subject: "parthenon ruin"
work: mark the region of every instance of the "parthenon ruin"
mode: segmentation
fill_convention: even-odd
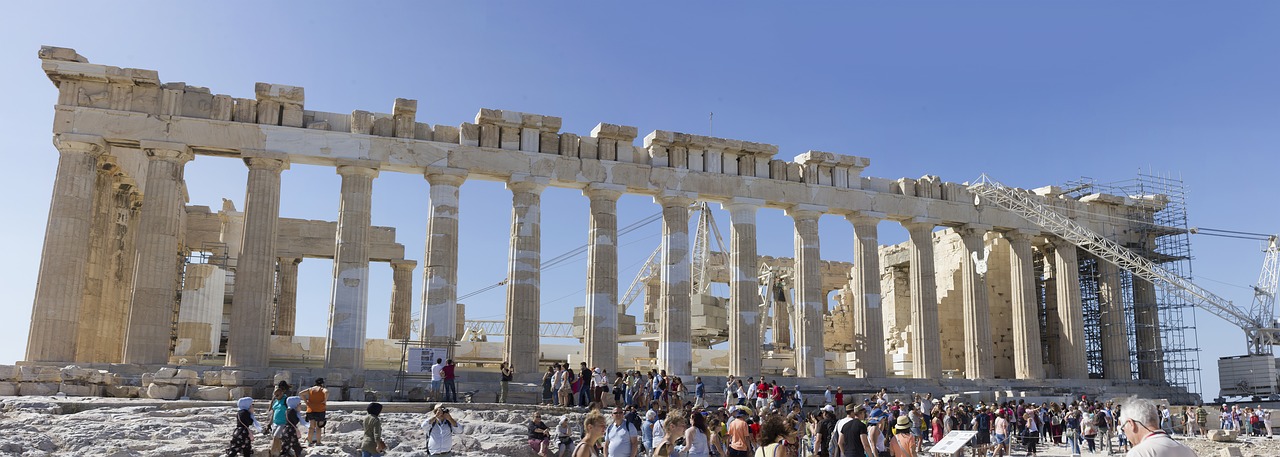
[[[657,279],[648,296],[656,329],[655,366],[672,374],[756,375],[768,367],[764,337],[756,217],[761,208],[782,209],[794,222],[795,250],[785,311],[793,314],[786,370],[801,379],[854,378],[1088,379],[1164,381],[1153,285],[1134,276],[1131,287],[1121,287],[1121,273],[1009,212],[977,204],[965,185],[933,177],[890,179],[865,176],[871,159],[815,150],[783,160],[774,145],[658,130],[641,138],[637,127],[600,123],[586,135],[562,132],[560,117],[482,108],[471,122],[435,125],[418,121],[416,100],[396,99],[387,114],[361,110],[335,114],[305,109],[304,88],[258,82],[254,98],[236,98],[190,84],[162,81],[156,71],[93,64],[70,48],[41,48],[42,68],[59,90],[52,138],[59,156],[25,361],[32,363],[86,362],[164,365],[198,353],[219,353],[224,337],[226,367],[270,367],[281,358],[302,353],[329,368],[361,371],[371,366],[366,351],[394,346],[366,339],[368,288],[393,286],[390,339],[409,339],[415,262],[407,259],[393,228],[370,226],[372,182],[384,173],[418,174],[430,185],[420,307],[422,341],[455,351],[463,328],[457,302],[459,189],[466,180],[503,181],[511,193],[511,227],[503,355],[524,376],[545,367],[539,334],[542,192],[549,187],[580,189],[590,208],[583,361],[611,372],[630,363],[619,344],[618,200],[622,194],[650,196],[661,209],[662,241]],[[730,292],[724,307],[726,355],[693,344],[693,321],[707,307],[691,293],[690,206],[699,201],[717,204],[730,215],[729,252],[722,257]],[[1128,246],[1149,246],[1152,234],[1127,231],[1116,216],[1159,211],[1160,199],[1097,193],[1068,199],[1059,188],[1049,186],[1029,192],[1073,219]],[[341,210],[333,222],[280,218],[280,179],[293,163],[334,167],[341,178]],[[187,206],[184,170],[203,156],[242,158],[249,174],[244,209]],[[328,336],[304,339],[293,334],[297,265],[302,258],[334,259]],[[823,216],[845,218],[854,241],[853,263],[822,261],[817,222]],[[1100,302],[1101,372],[1088,367],[1080,274],[1087,263],[1098,273],[1085,289]],[[876,226],[883,221],[899,222],[910,236],[903,245],[881,246]],[[390,262],[395,284],[369,284],[369,262]],[[839,290],[837,304],[829,310],[826,296]],[[186,262],[202,252],[210,261]]]

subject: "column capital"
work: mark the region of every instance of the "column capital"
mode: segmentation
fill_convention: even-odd
[[[735,197],[720,203],[722,209],[732,211],[736,208],[743,208],[758,209],[764,206],[767,202],[766,200],[762,199]]]
[[[416,268],[417,262],[413,260],[407,259],[394,259],[389,261],[390,266],[395,270],[407,270],[411,271]]]
[[[270,157],[266,157],[249,156],[243,157],[243,161],[250,170],[264,170],[276,173],[279,173],[289,168],[289,163],[286,157],[285,159]]]
[[[1040,236],[1040,232],[1038,232],[1022,229],[1013,229],[1002,232],[1002,236],[1011,241],[1015,240],[1029,242],[1036,236]]]
[[[173,142],[149,140],[142,140],[139,147],[145,152],[149,159],[184,163],[194,159],[194,155],[186,144]]]
[[[299,264],[303,259],[299,257],[278,257],[277,259],[278,263],[283,264]]]
[[[97,156],[97,169],[98,173],[109,176],[124,176],[119,173],[119,167],[118,158],[106,153]]]
[[[53,144],[59,151],[64,153],[71,152],[77,152],[95,156],[103,154],[106,150],[107,146],[105,141],[101,136],[69,133],[61,133],[53,135]]]
[[[616,202],[625,191],[627,187],[619,185],[600,183],[590,183],[583,190],[583,195],[592,200],[603,199]]]
[[[423,173],[430,186],[443,185],[458,187],[464,183],[468,176],[469,172],[464,169],[445,167],[427,167]]]
[[[379,169],[360,165],[339,165],[336,169],[337,174],[346,177],[348,176],[374,178],[378,177],[379,173]]]
[[[955,228],[956,232],[963,238],[969,238],[976,237],[980,239],[985,236],[986,233],[992,230],[993,226],[978,224],[965,224]]]
[[[821,205],[805,204],[798,204],[788,207],[784,212],[789,216],[795,219],[817,219],[826,212],[829,208]]]
[[[941,221],[938,219],[923,217],[914,217],[908,219],[900,220],[899,223],[909,231],[921,229],[926,227],[930,230],[939,225]]]
[[[513,192],[534,193],[540,193],[549,185],[549,178],[545,177],[525,174],[512,174],[507,181],[507,188]]]
[[[679,192],[667,191],[653,196],[654,202],[664,207],[678,207],[680,206],[687,207],[693,204],[696,200],[698,194],[690,192]]]

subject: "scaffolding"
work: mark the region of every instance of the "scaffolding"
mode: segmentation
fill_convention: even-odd
[[[1124,245],[1174,275],[1188,280],[1192,277],[1190,234],[1188,226],[1185,184],[1179,176],[1139,172],[1135,178],[1118,182],[1102,183],[1088,177],[1065,184],[1065,196],[1075,198],[1097,193],[1127,197],[1124,213],[1115,215],[1125,220],[1109,236],[1118,240],[1117,230],[1129,233]],[[1165,383],[1200,394],[1199,348],[1194,306],[1176,294],[1167,292],[1165,288],[1154,288],[1154,303],[1135,303],[1135,277],[1122,269],[1120,278],[1133,375],[1142,379],[1144,370],[1139,361],[1156,363]],[[1087,264],[1082,255],[1081,272],[1082,298],[1085,302],[1086,328],[1101,328],[1088,322],[1091,317],[1098,317],[1096,264],[1092,265],[1091,281],[1085,281]],[[1091,377],[1102,362],[1100,346],[1101,331],[1086,332],[1087,362]],[[1140,344],[1141,337],[1154,324],[1159,344]],[[1154,320],[1136,317],[1154,306]]]

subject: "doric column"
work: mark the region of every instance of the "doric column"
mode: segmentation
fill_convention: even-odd
[[[850,307],[853,313],[854,329],[855,376],[863,378],[880,378],[886,376],[883,321],[881,303],[880,272],[877,223],[885,216],[881,213],[861,212],[846,217],[854,228],[854,265],[851,272],[850,288],[851,292]]]
[[[965,248],[965,257],[961,270],[963,293],[963,308],[965,368],[966,376],[970,379],[989,379],[994,378],[993,342],[990,330],[990,305],[988,301],[988,288],[986,278],[986,269],[987,253],[985,249],[984,236],[992,227],[970,224],[958,230]]]
[[[795,355],[797,377],[806,378],[825,378],[825,347],[823,343],[823,316],[825,296],[822,289],[818,220],[826,208],[812,205],[797,205],[786,212],[793,218],[794,226],[795,281],[797,320]]]
[[[78,323],[75,362],[107,362],[100,348],[104,345],[97,335],[98,327],[103,321],[104,300],[109,289],[108,284],[112,282],[108,277],[110,260],[116,247],[115,238],[115,192],[113,178],[118,171],[116,158],[105,154],[99,157],[93,193],[91,228],[86,234],[89,239],[89,254],[86,265],[84,295],[80,309]]]
[[[326,359],[326,368],[338,368],[359,371],[364,370],[364,359],[368,304],[369,231],[371,215],[372,182],[380,174],[373,164],[349,164],[337,166],[337,173],[342,176],[340,213],[338,218],[333,280]]]
[[[1076,246],[1064,241],[1059,240],[1055,242],[1054,256],[1055,262],[1058,319],[1061,324],[1062,334],[1059,345],[1060,377],[1064,379],[1088,379],[1088,374],[1085,353],[1084,329]]]
[[[729,324],[729,374],[741,377],[755,376],[760,373],[762,359],[760,333],[761,322],[759,310],[760,302],[756,229],[756,212],[765,202],[761,200],[736,198],[723,205],[730,215],[730,250],[729,254],[730,294],[728,314]]]
[[[140,218],[142,198],[135,181],[130,178],[123,178],[117,187],[115,196],[116,224],[114,228],[118,248],[114,252],[111,262],[107,292],[103,293],[106,305],[102,311],[102,318],[96,333],[103,360],[110,363],[122,363],[133,287],[132,280],[137,263],[136,250],[137,235]]]
[[[431,168],[424,175],[429,184],[429,210],[423,268],[422,328],[419,335],[423,341],[446,347],[449,355],[453,356],[453,345],[457,340],[457,285],[459,201],[459,188],[467,177],[466,170]]]
[[[95,185],[98,175],[97,159],[107,146],[101,137],[63,133],[54,136],[54,144],[60,154],[56,173],[39,270],[25,360],[36,362],[69,362],[75,360],[79,314],[84,297],[85,277],[90,248],[89,234],[92,219]]]
[[[278,268],[279,294],[277,300],[274,324],[274,335],[283,336],[294,336],[296,324],[296,308],[298,267],[302,258],[278,258]]]
[[[688,376],[692,371],[691,304],[691,266],[689,256],[689,207],[695,200],[689,196],[668,194],[654,197],[655,202],[662,206],[661,285],[659,304],[659,342],[657,356],[659,369],[676,376]]]
[[[1132,291],[1134,307],[1135,337],[1139,379],[1163,382],[1165,378],[1164,374],[1162,344],[1160,333],[1156,291],[1154,284],[1135,275],[1132,280]]]
[[[1100,258],[1096,260],[1099,289],[1099,298],[1101,333],[1101,343],[1103,362],[1103,379],[1124,380],[1132,380],[1132,375],[1123,300],[1121,270],[1115,265]]]
[[[1015,374],[1018,379],[1040,379],[1044,377],[1039,318],[1037,306],[1036,287],[1031,239],[1032,233],[1014,230],[1003,234],[1010,241],[1010,284],[1012,308],[1013,338]]]
[[[182,228],[180,219],[184,201],[183,193],[180,189],[183,165],[194,158],[186,144],[142,140],[141,147],[148,157],[148,166],[145,180],[144,195],[136,242],[137,261],[123,361],[132,364],[162,364],[168,362],[171,331],[177,298],[178,263],[180,254],[178,235]]]
[[[407,340],[410,336],[412,313],[412,275],[417,263],[412,260],[393,260],[389,262],[393,270],[393,284],[389,319],[388,330],[388,338],[394,340]]]
[[[185,270],[180,306],[176,329],[177,338],[173,356],[189,356],[217,352],[221,334],[226,282],[226,271],[214,264],[188,264]]]
[[[512,176],[507,186],[512,193],[512,209],[505,324],[507,332],[504,343],[505,356],[515,373],[530,374],[537,372],[540,355],[540,205],[540,195],[548,183],[547,177]]]
[[[902,225],[908,230],[910,241],[910,264],[909,281],[911,297],[911,346],[913,374],[914,378],[940,379],[942,374],[941,361],[941,347],[935,272],[933,239],[932,234],[936,222],[918,219],[908,221],[902,221]]]
[[[281,172],[288,167],[287,155],[254,152],[252,156],[245,152],[244,162],[249,169],[246,190],[243,240],[237,259],[227,348],[226,367],[264,367],[269,366],[270,341],[275,293],[276,265],[276,247],[278,232]]]
[[[616,372],[618,353],[618,269],[617,246],[617,201],[625,187],[602,184],[589,184],[583,193],[589,200],[589,227],[587,256],[586,303],[586,316],[584,331],[587,360],[589,366],[602,368],[608,373]]]

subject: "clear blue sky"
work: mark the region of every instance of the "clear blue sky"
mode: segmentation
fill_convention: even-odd
[[[626,3],[367,3],[340,9],[323,3],[230,2],[195,6],[18,2],[0,20],[0,85],[9,92],[0,109],[6,139],[9,198],[0,201],[8,223],[0,226],[7,261],[0,269],[7,318],[0,321],[0,364],[22,358],[57,153],[49,142],[55,90],[40,70],[36,52],[41,43],[74,48],[95,63],[155,69],[164,81],[183,81],[237,97],[252,97],[254,81],[305,86],[308,109],[337,112],[390,110],[394,97],[419,99],[418,121],[456,126],[484,107],[562,116],[564,131],[585,134],[598,122],[634,125],[644,134],[656,129],[706,134],[708,112],[715,112],[714,135],[779,145],[785,159],[811,149],[871,157],[866,175],[891,178],[936,174],[949,181],[969,181],[985,171],[1015,186],[1034,187],[1089,176],[1106,182],[1131,178],[1140,169],[1182,176],[1188,186],[1191,225],[1249,231],[1280,232],[1275,186],[1280,140],[1280,5],[1266,2],[1194,3],[1031,2],[828,4]],[[504,277],[510,194],[494,182],[468,182],[462,190],[462,258],[459,290],[465,294]],[[1206,287],[1239,302],[1249,302],[1262,257],[1252,242],[1196,238],[1194,270]],[[411,259],[422,259],[427,185],[421,176],[385,173],[375,183],[373,223],[394,226]],[[337,213],[339,179],[332,169],[298,166],[283,175],[282,216],[333,220]],[[544,194],[543,254],[548,258],[586,243],[586,199],[574,191],[551,189]],[[201,157],[187,167],[191,204],[217,206],[224,196],[243,206],[245,168],[237,161]],[[565,320],[583,300],[585,261],[544,272],[543,320]],[[1199,313],[1204,393],[1217,396],[1216,358],[1245,351],[1241,332],[1205,313]],[[301,267],[300,334],[323,335],[331,263],[308,259]],[[790,219],[768,209],[761,212],[761,254],[791,255]],[[376,264],[372,273],[370,336],[385,336],[391,268]],[[656,225],[622,239],[622,289],[657,241]],[[851,261],[850,226],[838,217],[826,217],[821,221],[823,258]],[[470,300],[469,317],[501,318],[503,293],[496,290]],[[619,222],[624,225],[658,211],[647,198],[624,197]],[[882,223],[881,244],[900,243],[906,233]]]

